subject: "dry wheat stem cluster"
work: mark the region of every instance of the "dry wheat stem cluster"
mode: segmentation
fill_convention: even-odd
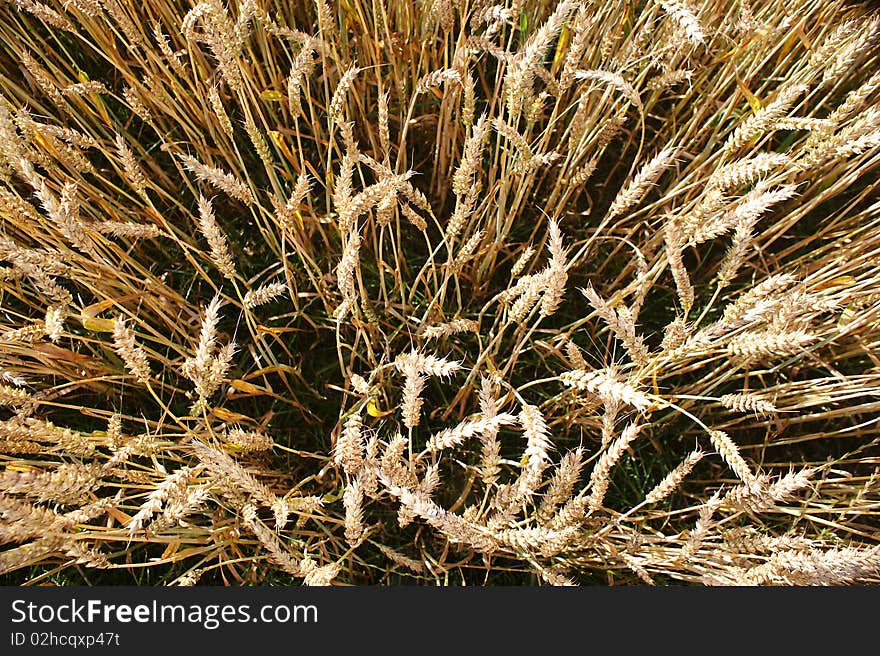
[[[395,584],[848,584],[880,581],[878,412],[880,408],[880,17],[857,5],[817,0],[608,1],[452,0],[242,0],[133,3],[126,0],[1,0],[0,13],[0,572],[15,582]]]

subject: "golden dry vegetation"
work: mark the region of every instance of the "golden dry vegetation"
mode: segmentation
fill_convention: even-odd
[[[817,0],[565,0],[557,3],[479,0],[257,0],[231,1],[2,0],[0,15],[0,572],[12,583],[232,584],[842,584],[878,582],[880,351],[880,16],[859,4]]]

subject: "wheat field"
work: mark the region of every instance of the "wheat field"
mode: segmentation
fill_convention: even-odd
[[[880,583],[880,176],[880,14],[859,3],[812,0],[564,0],[557,2],[470,0],[206,0],[1,0],[0,28],[0,574],[10,584],[255,585],[840,585]]]

